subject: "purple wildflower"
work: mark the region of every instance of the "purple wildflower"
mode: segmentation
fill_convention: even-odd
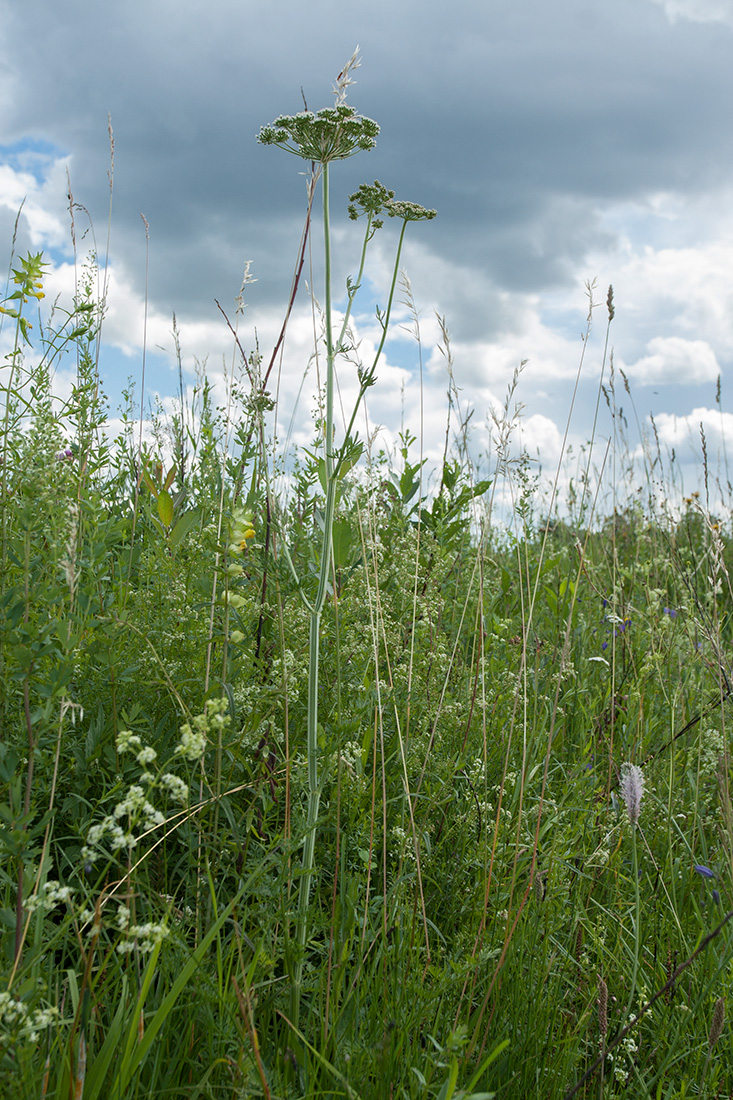
[[[678,613],[676,609],[665,607],[662,609],[662,613],[669,616],[671,619],[675,619]]]
[[[693,870],[703,878],[708,880],[717,878],[715,871],[704,865],[694,865]],[[720,895],[718,889],[712,889],[712,900],[715,905],[720,905]]]

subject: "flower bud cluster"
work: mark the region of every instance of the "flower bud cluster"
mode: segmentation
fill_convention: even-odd
[[[380,228],[384,222],[377,216],[384,212],[390,217],[396,217],[404,221],[431,220],[437,216],[437,210],[428,209],[416,203],[394,199],[394,190],[388,190],[376,179],[373,184],[362,184],[357,191],[350,196],[348,210],[349,218],[356,221],[361,214],[367,214],[372,220],[373,229]]]
[[[304,159],[322,164],[349,157],[360,150],[371,150],[375,145],[380,126],[372,120],[357,114],[354,108],[343,103],[331,108],[325,108],[316,112],[306,111],[290,116],[280,116],[272,124],[262,127],[257,141],[265,145],[275,145]]]

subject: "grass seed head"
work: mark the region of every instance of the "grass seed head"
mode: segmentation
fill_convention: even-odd
[[[598,1011],[599,1029],[601,1037],[605,1039],[608,1029],[608,989],[604,979],[599,977],[598,992]]]
[[[708,1040],[708,1045],[710,1051],[720,1038],[723,1030],[725,1015],[725,1003],[724,998],[720,997],[716,1002],[713,1013]]]

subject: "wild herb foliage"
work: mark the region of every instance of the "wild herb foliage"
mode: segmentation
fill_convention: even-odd
[[[35,1097],[403,1097],[725,1096],[733,1084],[725,1005],[730,980],[733,840],[727,733],[731,615],[729,530],[691,498],[677,519],[636,504],[590,522],[587,513],[543,520],[526,468],[505,461],[513,416],[502,421],[496,476],[477,481],[460,437],[431,493],[414,438],[406,433],[396,456],[366,454],[350,423],[339,438],[332,412],[316,424],[314,448],[297,457],[289,496],[275,498],[266,427],[271,405],[257,356],[247,356],[220,409],[203,375],[189,404],[141,441],[129,401],[119,439],[111,442],[96,368],[102,308],[83,285],[62,324],[34,335],[24,310],[43,290],[43,257],[31,256],[17,265],[8,311],[17,333],[4,370],[1,494],[0,703],[0,1077],[4,1095]],[[362,144],[343,110],[277,121],[265,134],[325,167]],[[351,197],[367,216],[366,245],[385,206],[406,225],[416,211],[376,183]],[[52,395],[51,366],[64,346],[77,353],[77,382],[65,404]],[[492,503],[498,491],[518,502],[513,533],[492,527]],[[326,357],[334,373],[346,331],[326,336]],[[378,378],[378,361],[361,369],[359,401]]]

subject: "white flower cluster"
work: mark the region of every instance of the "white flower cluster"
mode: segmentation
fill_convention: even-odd
[[[95,910],[85,909],[81,909],[78,914],[79,927],[87,929],[86,935],[90,939],[99,935],[101,928],[101,922],[98,918],[98,914]]]
[[[97,849],[106,836],[109,847],[112,851],[118,851],[124,848],[130,850],[137,844],[138,838],[130,832],[126,832],[118,825],[113,816],[107,815],[100,824],[91,827],[87,835],[87,843],[82,847],[81,856],[86,865],[95,862],[99,854]]]
[[[39,893],[26,899],[23,906],[28,914],[40,909],[47,912],[59,904],[68,903],[72,900],[73,890],[67,886],[61,886],[57,880],[48,880]]]
[[[719,730],[708,728],[702,734],[700,740],[699,773],[701,779],[713,778],[717,773],[720,759],[724,756],[726,748],[725,739]]]
[[[614,1062],[613,1070],[616,1081],[622,1085],[626,1085],[631,1075],[631,1068],[626,1068],[623,1063],[622,1058],[624,1056],[633,1064],[638,1047],[632,1035],[627,1035],[620,1045],[620,1055],[615,1058],[612,1054],[608,1056],[610,1061]]]
[[[31,1012],[25,1003],[13,997],[9,991],[0,991],[0,1045],[12,1039],[16,1041],[20,1039],[34,1044],[38,1042],[39,1032],[51,1026],[58,1017],[60,1011],[55,1006],[36,1010]]]
[[[140,736],[128,730],[120,730],[116,738],[117,754],[133,753],[142,770],[141,780],[148,785],[147,793],[140,784],[133,784],[122,799],[100,823],[91,827],[87,836],[87,843],[82,849],[82,858],[86,864],[94,863],[99,855],[98,849],[104,841],[111,852],[130,850],[137,845],[143,835],[165,824],[166,818],[150,801],[150,797],[156,788],[173,801],[185,806],[189,799],[189,786],[183,779],[171,772],[153,773],[147,769],[157,763],[157,752],[152,746],[144,745]],[[193,727],[187,723],[181,727],[181,738],[174,753],[194,763],[199,760],[205,748],[207,732],[225,727],[230,721],[225,700],[211,700],[207,704],[205,713],[193,719]]]
[[[164,924],[151,922],[138,925],[130,924],[130,910],[123,904],[119,905],[115,922],[119,931],[124,933],[127,937],[119,942],[116,949],[119,954],[128,954],[137,949],[142,953],[150,953],[155,946],[168,936],[169,930]]]
[[[361,774],[363,769],[362,760],[362,749],[361,744],[357,741],[347,741],[340,749],[340,757],[341,761],[349,771],[357,774]]]
[[[169,930],[165,924],[150,922],[143,924],[131,924],[131,911],[125,904],[120,903],[109,927],[122,937],[116,945],[116,951],[120,954],[128,954],[138,949],[141,953],[149,953],[155,946],[169,935]],[[102,926],[99,914],[93,910],[79,910],[78,918],[80,926],[86,929],[86,935],[88,939],[99,934]]]
[[[411,833],[409,835],[401,826],[394,826],[391,830],[391,836],[397,842],[399,853],[399,858],[404,860],[406,866],[416,866],[416,855],[414,842]]]
[[[163,773],[159,779],[159,786],[168,794],[171,799],[184,805],[187,804],[189,796],[189,789],[187,784],[179,777],[171,773]]]
[[[156,810],[146,798],[142,786],[134,785],[129,788],[128,794],[122,801],[117,804],[113,812],[113,818],[118,819],[127,816],[134,821],[142,819],[144,831],[152,830],[163,824],[165,820],[164,816],[160,811]]]
[[[131,913],[128,907],[123,904],[119,904],[115,920],[115,923],[119,931],[126,931],[129,926]]]
[[[181,738],[175,750],[176,754],[193,763],[198,762],[204,754],[208,734],[220,732],[229,726],[231,721],[228,711],[228,702],[224,699],[211,699],[206,701],[204,713],[193,718],[191,723],[184,723],[180,728]]]
[[[206,743],[206,717],[202,715],[193,719],[193,726],[187,722],[180,727],[180,740],[174,752],[191,763],[195,763],[200,760],[205,751]]]
[[[128,730],[122,730],[118,732],[116,739],[116,746],[118,754],[123,754],[141,746],[141,740],[140,736],[135,734]]]
[[[112,814],[106,816],[100,824],[91,827],[87,836],[87,843],[82,849],[82,859],[86,862],[93,863],[99,854],[96,850],[105,838],[111,851],[117,851],[126,848],[131,851],[142,837],[133,833],[133,829],[141,825],[144,833],[155,829],[165,823],[165,816],[148,801],[141,786],[134,785],[129,788],[127,795],[115,807]],[[119,822],[127,816],[128,827],[126,831]]]
[[[154,763],[157,758],[157,753],[155,749],[150,746],[143,746],[140,736],[128,730],[123,730],[118,732],[116,739],[116,744],[117,752],[121,755],[127,752],[138,750],[136,754],[136,760],[142,767],[146,767],[150,764]]]

